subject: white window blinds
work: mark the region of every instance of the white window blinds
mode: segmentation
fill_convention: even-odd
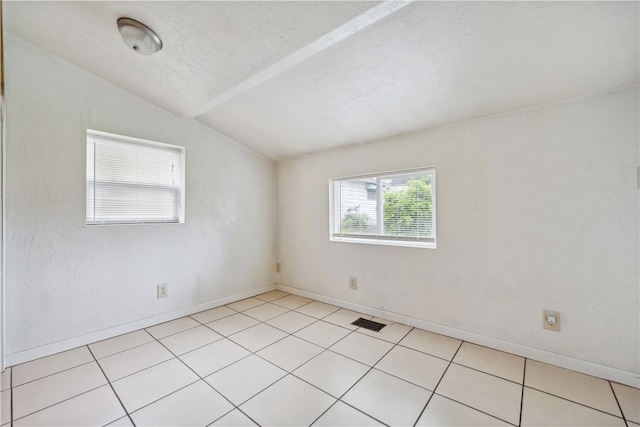
[[[183,164],[184,148],[89,130],[87,134],[87,200],[86,223],[90,225],[103,224],[169,223],[184,222],[184,205]]]
[[[435,217],[435,170],[431,168],[334,179],[330,182],[332,207],[330,239],[334,241],[387,244],[402,246],[425,247],[435,247],[436,232]]]

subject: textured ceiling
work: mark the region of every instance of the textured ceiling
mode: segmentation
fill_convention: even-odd
[[[639,69],[639,4],[634,2],[231,2],[3,2],[6,30],[181,117],[194,118],[271,158],[280,159],[467,119],[513,110],[638,83]],[[117,34],[116,20],[123,15],[137,19],[152,27],[163,39],[164,50],[150,57],[141,57],[128,50]]]

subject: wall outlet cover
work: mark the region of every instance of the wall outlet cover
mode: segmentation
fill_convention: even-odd
[[[157,286],[157,298],[163,298],[168,296],[168,285],[166,284],[160,284],[158,285]]]
[[[542,310],[543,317],[542,315],[543,328],[554,331],[559,332],[561,331],[561,319],[559,311],[549,310]],[[549,316],[555,319],[555,324],[551,324],[549,321]]]

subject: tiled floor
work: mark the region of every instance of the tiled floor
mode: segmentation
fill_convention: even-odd
[[[1,425],[30,425],[101,425],[120,426],[141,425],[282,425],[355,426],[359,425],[476,426],[511,425],[534,426],[640,426],[640,390],[403,325],[373,318],[388,325],[378,333],[357,328],[349,323],[365,315],[278,291],[272,292],[14,367],[2,374],[2,400]]]

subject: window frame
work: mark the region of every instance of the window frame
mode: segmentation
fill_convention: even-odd
[[[90,129],[86,129],[85,150],[85,193],[86,197],[85,204],[85,225],[90,227],[97,226],[143,225],[172,224],[180,224],[185,223],[185,189],[186,185],[185,180],[185,163],[186,151],[185,147],[171,144],[123,135],[111,133]],[[164,148],[167,149],[175,149],[179,154],[179,184],[177,188],[179,195],[177,209],[177,220],[133,220],[111,221],[90,221],[86,213],[90,202],[88,198],[88,188],[90,180],[88,178],[88,170],[89,152],[88,147],[91,138],[122,143]],[[153,188],[169,190],[170,187],[159,185],[151,185],[126,181],[115,183],[124,187],[141,188]]]
[[[329,238],[331,242],[354,243],[421,248],[433,249],[437,248],[436,212],[437,208],[436,197],[436,166],[431,166],[408,169],[330,178],[329,183]],[[333,231],[340,227],[340,222],[336,223],[337,218],[336,209],[340,204],[339,199],[340,195],[336,188],[338,182],[360,179],[376,179],[377,184],[382,179],[396,177],[421,175],[429,174],[431,178],[431,192],[433,237],[423,238],[384,235],[380,233],[375,235],[355,234],[345,234]],[[376,209],[378,218],[382,218],[383,204],[383,191],[377,191],[377,200]],[[377,227],[383,227],[384,219],[377,221]]]

